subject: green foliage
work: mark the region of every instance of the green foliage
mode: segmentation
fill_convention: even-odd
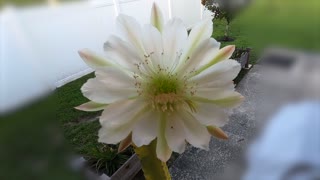
[[[235,17],[243,8],[247,6],[248,2],[248,0],[240,0],[242,1],[236,0],[206,0],[202,2],[206,8],[215,14],[215,19],[224,19],[226,20],[229,25],[231,22]]]
[[[203,0],[202,3],[205,7],[213,13],[214,13],[214,19],[222,20],[225,19],[227,23],[225,29],[225,34],[224,32],[225,39],[223,40],[230,40],[229,35],[229,26],[232,21],[236,16],[243,8],[247,6],[248,2],[248,0],[241,0],[243,1],[235,0]]]
[[[63,131],[65,136],[67,140],[74,148],[75,152],[83,156],[88,160],[91,167],[97,171],[101,172],[105,172],[106,174],[111,175],[134,153],[130,148],[123,152],[118,154],[116,145],[108,145],[98,142],[98,131],[101,127],[98,121],[98,117],[101,113],[101,111],[97,112],[85,112],[74,109],[74,107],[79,105],[88,101],[82,94],[80,89],[83,84],[89,79],[94,77],[93,73],[85,76],[67,84],[60,88],[56,90],[55,95],[54,93],[55,98],[58,102],[57,116],[62,126]]]
[[[92,146],[90,149],[90,156],[85,156],[92,168],[98,172],[101,171],[105,172],[106,174],[110,176],[116,171],[128,160],[132,153],[122,154],[124,153],[118,153],[117,148],[116,146],[106,145],[102,145],[104,146]]]
[[[279,1],[275,0],[255,0],[248,9],[247,9],[237,17],[236,23],[241,25],[241,30],[243,34],[254,48],[262,49],[270,45],[274,46],[298,49],[318,51],[320,50],[320,39],[319,35],[320,27],[319,15],[320,9],[320,1],[316,0],[308,0],[304,1],[296,0],[283,0]]]
[[[29,106],[20,108],[19,111],[12,112],[0,117],[0,161],[0,179],[46,179],[50,180],[59,179],[63,179],[78,180],[83,179],[80,174],[73,171],[69,166],[71,152],[68,145],[65,143],[59,124],[54,117],[55,113],[54,109],[55,105],[51,96],[41,99]]]

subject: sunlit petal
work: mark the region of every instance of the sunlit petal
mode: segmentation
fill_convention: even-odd
[[[129,16],[121,14],[117,18],[117,25],[120,30],[122,33],[126,41],[127,41],[133,45],[139,53],[144,54],[145,54],[145,51],[142,42],[142,32],[141,27],[137,21],[133,18]]]
[[[175,114],[174,114],[171,116],[169,121],[167,121],[166,132],[166,139],[169,147],[174,151],[180,153],[184,152],[186,146],[186,142],[185,139],[186,139],[184,130],[183,127],[182,129],[183,125],[180,118]]]
[[[180,112],[180,117],[183,123],[185,135],[186,135],[186,140],[192,145],[199,148],[207,150],[209,149],[210,135],[207,130],[206,127],[207,126],[202,125],[194,116],[189,113],[185,112]]]
[[[165,57],[164,60],[168,62],[164,63],[170,65],[174,67],[179,64],[181,53],[183,52],[183,48],[185,45],[187,41],[188,36],[187,31],[183,23],[180,19],[175,18],[171,20],[165,25],[162,35],[163,47]]]
[[[170,157],[172,153],[172,151],[168,145],[166,139],[165,135],[166,131],[166,124],[168,120],[167,119],[166,115],[161,115],[161,117],[159,123],[158,132],[157,143],[156,152],[157,156],[161,161],[166,162]]]
[[[110,66],[111,64],[107,59],[103,57],[98,55],[90,50],[86,49],[85,49],[78,51],[78,52],[80,56],[87,65],[92,68],[95,69],[103,67]]]
[[[218,63],[213,66],[212,66],[196,76],[190,79],[195,82],[200,86],[198,87],[205,86],[214,85],[219,86],[227,84],[225,83],[230,83],[238,74],[240,72],[241,68],[240,64],[237,61],[233,60],[226,60]]]
[[[108,59],[109,59],[121,66],[128,69],[132,69],[136,66],[134,65],[137,64],[142,61],[141,60],[143,56],[139,55],[134,47],[130,44],[115,36],[110,36],[108,40],[104,45],[104,50]]]
[[[154,117],[154,112],[150,111],[141,116],[139,120],[136,124],[135,124],[132,135],[132,141],[133,141],[135,145],[139,147],[143,145],[147,145],[153,140],[157,137],[158,125],[159,118],[158,117]]]
[[[139,118],[141,116],[147,112],[142,101],[136,100],[124,100],[111,104],[105,109],[100,118],[101,129],[99,131],[99,142],[107,143],[111,144],[113,143],[117,143],[126,138],[132,130],[135,123]]]
[[[84,96],[92,101],[103,104],[109,104],[116,101],[134,97],[138,95],[134,87],[132,78],[125,74],[121,71],[117,69],[112,67],[108,67],[103,70],[96,71],[97,77],[90,79],[82,86],[81,90]]]
[[[163,17],[162,13],[160,9],[156,3],[153,3],[151,14],[151,20],[150,20],[152,25],[155,27],[161,32],[163,28],[164,20],[163,22]]]
[[[198,24],[193,27],[188,38],[188,40],[184,49],[184,51],[181,57],[181,63],[187,61],[189,56],[193,53],[198,46],[204,41],[210,38],[212,34],[213,26],[212,20],[208,19],[198,23]]]

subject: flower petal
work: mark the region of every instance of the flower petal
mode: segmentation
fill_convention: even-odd
[[[168,145],[167,142],[165,135],[166,131],[166,127],[167,119],[166,115],[162,114],[160,119],[159,122],[158,132],[157,141],[156,153],[158,158],[159,159],[164,162],[166,162],[170,157],[172,153],[172,151]]]
[[[162,31],[164,22],[162,13],[160,9],[156,3],[153,3],[151,14],[151,24],[155,27],[161,32]]]
[[[195,50],[190,56],[189,60],[183,65],[182,65],[181,69],[183,69],[183,72],[186,73],[190,74],[190,72],[195,70],[198,69],[199,65],[199,64],[203,64],[210,58],[218,53],[220,45],[215,39],[211,38],[210,39],[204,40]]]
[[[235,46],[233,45],[229,45],[231,46],[227,46],[221,49],[215,54],[214,53],[212,57],[208,57],[210,58],[210,61],[205,64],[204,64],[198,69],[197,70],[198,75],[200,73],[206,69],[217,63],[222,61],[225,60],[229,59],[232,55],[235,49]]]
[[[140,116],[144,114],[148,110],[144,106],[144,102],[137,100],[122,100],[124,101],[119,101],[108,106],[106,108],[103,112],[100,118],[101,129],[99,131],[99,137],[98,141],[109,144],[114,144],[119,142],[124,139],[129,135],[132,130],[135,123],[136,123]]]
[[[110,59],[114,61],[121,66],[128,69],[136,68],[134,64],[138,64],[142,60],[142,56],[138,54],[136,49],[130,44],[117,37],[112,35],[104,45],[104,51],[106,52],[106,56]]]
[[[143,43],[147,56],[143,58],[146,60],[144,62],[150,59],[151,59],[152,62],[150,63],[155,67],[160,64],[162,63],[162,51],[163,53],[162,38],[161,33],[153,26],[149,25],[145,25],[143,28],[143,32],[144,34],[143,39]]]
[[[174,151],[180,153],[184,152],[186,144],[185,138],[185,134],[183,128],[183,124],[179,118],[176,114],[173,114],[167,122],[166,131],[166,139],[169,147]]]
[[[220,139],[224,139],[224,140],[228,139],[228,135],[221,129],[217,127],[213,126],[208,126],[207,129],[210,134],[215,137]]]
[[[202,86],[197,88],[197,90],[194,96],[197,97],[201,97],[207,99],[219,99],[224,98],[230,95],[230,91],[231,93],[235,90],[233,82],[231,82],[222,86],[214,87],[204,87]]]
[[[208,103],[212,103],[220,107],[227,108],[233,108],[238,106],[243,102],[244,98],[240,93],[233,91],[235,92],[229,92],[228,91],[229,95],[227,95],[223,98],[217,99],[204,99],[200,100],[200,101]]]
[[[207,19],[207,20],[202,21],[196,25],[195,26],[191,31],[189,35],[187,44],[186,45],[180,61],[181,63],[187,61],[189,56],[193,53],[196,48],[197,47],[205,40],[210,38],[212,34],[213,26],[212,20],[211,19]]]
[[[197,69],[202,66],[208,63],[217,56],[220,50],[219,50],[221,43],[217,42],[214,38],[210,38],[211,43],[208,45],[212,47],[205,53],[205,54],[196,68]]]
[[[181,19],[173,18],[165,25],[162,35],[163,47],[165,57],[164,60],[168,62],[164,63],[170,66],[174,66],[178,65],[181,54],[185,45],[187,41],[188,35],[187,31]]]
[[[220,127],[224,125],[228,122],[228,116],[226,112],[223,112],[225,111],[214,104],[208,103],[198,103],[197,106],[197,112],[192,114],[194,115],[193,116],[202,124],[206,126],[215,126]]]
[[[127,137],[120,142],[118,149],[118,153],[119,153],[123,151],[129,147],[132,143],[132,134],[130,133]]]
[[[131,98],[137,96],[136,88],[134,86],[134,82],[132,78],[125,74],[121,71],[112,67],[108,67],[101,70],[96,71],[96,78],[89,79],[81,88],[83,95],[92,101],[103,104],[109,104],[114,102],[120,100]]]
[[[135,145],[139,147],[143,145],[147,145],[153,140],[157,137],[158,123],[159,119],[155,116],[154,112],[150,111],[149,111],[139,118],[138,122],[135,125],[132,134],[132,140]]]
[[[204,125],[200,124],[200,122],[195,119],[190,113],[186,112],[180,112],[179,114],[184,126],[184,131],[186,136],[186,140],[192,145],[199,148],[207,150],[209,149],[210,135]]]
[[[105,59],[107,58],[102,58],[104,57],[100,56],[88,49],[84,49],[79,51],[78,52],[80,56],[87,65],[92,68],[95,69],[111,65],[112,64]]]
[[[219,87],[201,87],[197,89],[196,94],[192,97],[192,101],[193,100],[205,103],[212,103],[220,107],[227,108],[232,108],[236,107],[241,104],[243,100],[243,96],[234,90],[234,83],[230,83]]]
[[[137,21],[133,18],[129,16],[121,14],[117,18],[117,26],[121,31],[122,32],[124,37],[125,37],[125,40],[132,44],[140,53],[142,55],[146,54],[142,43],[142,32],[141,27]]]
[[[199,88],[200,87],[204,86],[209,87],[207,86],[214,87],[218,87],[222,85],[224,85],[231,82],[238,74],[240,72],[241,68],[240,64],[237,61],[233,60],[226,60],[218,63],[205,70],[201,73],[191,78],[191,81],[193,81],[197,83]]]
[[[104,109],[107,105],[108,104],[102,104],[91,101],[88,102],[74,108],[76,109],[84,111],[99,111]]]

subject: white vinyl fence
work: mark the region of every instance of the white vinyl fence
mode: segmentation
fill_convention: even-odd
[[[110,34],[117,34],[115,27],[115,17],[120,13],[126,14],[134,17],[142,24],[148,22],[152,4],[155,1],[163,11],[166,20],[172,17],[179,17],[184,20],[186,27],[190,27],[202,18],[204,13],[199,0],[89,0],[70,3],[63,3],[53,6],[44,6],[20,8],[5,8],[0,14],[0,65],[1,69],[0,84],[0,112],[4,112],[16,107],[67,83],[93,71],[84,64],[78,55],[77,50],[84,48],[88,48],[98,52],[102,53],[102,46]]]

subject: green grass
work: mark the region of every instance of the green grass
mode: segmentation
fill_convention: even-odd
[[[80,111],[73,108],[77,106],[88,101],[82,94],[80,90],[81,86],[89,79],[94,77],[93,72],[60,88],[55,91],[54,95],[58,102],[57,117],[61,124],[65,136],[67,140],[72,146],[75,152],[83,156],[92,163],[93,168],[97,170],[101,170],[105,172],[110,176],[116,170],[125,162],[123,159],[127,159],[133,153],[131,149],[129,149],[120,154],[117,153],[117,146],[113,145],[108,145],[98,142],[98,131],[101,127],[98,121],[98,117],[96,117],[101,115],[101,111],[95,112],[88,112]]]
[[[18,112],[12,113],[5,116],[1,116],[0,121],[0,162],[0,179],[76,179],[82,179],[80,175],[72,170],[68,165],[72,151],[66,143],[59,127],[59,122],[56,121],[55,116],[55,110],[56,105],[52,96],[49,96],[29,106],[21,108]]]
[[[94,77],[93,73],[90,74],[85,76],[79,79],[69,83],[60,88],[57,89],[54,94],[58,102],[59,106],[58,112],[57,113],[57,117],[62,124],[67,125],[69,124],[67,123],[78,123],[84,119],[88,117],[97,115],[98,113],[96,112],[92,112],[94,113],[80,111],[73,108],[79,105],[88,101],[82,94],[80,90],[81,86],[89,79]]]
[[[235,45],[237,49],[238,48],[251,48],[250,60],[251,62],[249,63],[255,64],[255,63],[257,59],[257,54],[256,49],[252,46],[248,40],[247,36],[244,35],[242,31],[242,27],[241,24],[237,23],[237,19],[235,19],[231,24],[229,36],[235,39],[233,40],[235,41],[227,42],[221,42],[221,47],[223,47],[227,45]],[[224,36],[224,34],[226,22],[225,20],[221,20],[217,19],[213,21],[214,25],[213,26],[213,33],[212,37],[216,39],[218,39]]]
[[[270,46],[274,46],[311,51],[320,51],[320,23],[319,19],[320,5],[320,1],[316,0],[307,0],[303,1],[295,0],[255,0],[253,4],[248,9],[238,16],[233,28],[241,27],[241,32],[248,42],[259,51],[264,48]]]

